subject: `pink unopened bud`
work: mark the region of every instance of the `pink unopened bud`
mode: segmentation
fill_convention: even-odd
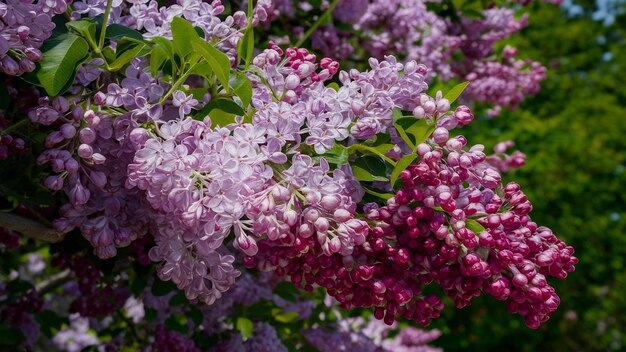
[[[344,209],[338,209],[334,211],[333,216],[337,222],[345,222],[353,218],[353,215],[348,211]]]

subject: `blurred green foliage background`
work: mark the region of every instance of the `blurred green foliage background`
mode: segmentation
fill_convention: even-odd
[[[516,142],[515,148],[527,153],[527,165],[505,177],[519,182],[535,206],[531,216],[537,223],[548,226],[565,242],[575,247],[579,263],[576,270],[565,281],[552,280],[561,298],[559,312],[537,331],[529,330],[520,319],[507,314],[505,304],[486,296],[475,300],[472,306],[462,310],[449,309],[444,317],[433,324],[445,333],[436,343],[447,351],[465,350],[536,351],[626,351],[626,62],[626,16],[620,13],[626,11],[626,1],[565,3],[561,8],[544,4],[533,4],[530,9],[530,25],[510,43],[519,48],[520,57],[532,57],[547,66],[549,75],[539,95],[526,101],[517,111],[507,112],[492,121],[484,118],[467,127],[474,129],[464,133],[471,143],[485,143],[489,149],[498,141],[510,139]]]

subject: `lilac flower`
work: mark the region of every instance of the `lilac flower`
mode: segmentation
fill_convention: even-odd
[[[190,110],[199,104],[198,100],[194,99],[192,95],[187,96],[181,91],[178,90],[173,93],[173,106],[179,107],[179,116],[181,119],[186,115],[187,115],[192,111]]]

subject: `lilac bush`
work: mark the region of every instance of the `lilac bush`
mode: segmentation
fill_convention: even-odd
[[[455,103],[465,90],[464,100],[510,107],[536,91],[545,71],[539,64],[513,59],[516,50],[506,47],[501,61],[490,61],[494,44],[525,26],[525,17],[516,20],[510,8],[484,9],[482,19],[450,18],[439,14],[420,1],[343,1],[323,4],[327,17],[355,25],[362,38],[320,22],[310,32],[312,49],[281,45],[279,40],[262,44],[259,33],[283,16],[297,19],[297,13],[315,11],[310,3],[259,1],[229,15],[220,1],[181,0],[163,7],[153,1],[90,1],[33,3],[29,1],[0,3],[0,58],[10,100],[0,113],[0,159],[17,168],[29,165],[31,179],[19,180],[53,200],[35,205],[27,198],[9,195],[14,207],[0,215],[1,251],[14,255],[10,261],[25,268],[2,273],[0,312],[3,331],[21,331],[11,343],[29,349],[51,347],[74,352],[86,347],[106,351],[128,348],[147,351],[199,350],[284,351],[312,347],[324,352],[334,346],[375,351],[438,351],[427,345],[441,334],[406,325],[407,321],[425,326],[444,309],[444,297],[428,293],[435,284],[461,309],[482,293],[507,301],[510,312],[520,314],[531,329],[547,321],[560,302],[547,277],[565,278],[577,262],[572,249],[529,217],[532,205],[516,183],[503,184],[501,173],[525,164],[522,152],[505,153],[514,143],[501,142],[488,157],[481,144],[471,145],[458,130],[475,119],[471,108]],[[444,92],[430,88],[434,80],[469,79]],[[352,40],[360,40],[367,59],[350,68],[341,63],[357,60]],[[450,61],[456,49],[465,53],[462,61]],[[53,245],[27,241],[27,237],[58,243]],[[343,316],[351,311],[363,313],[356,319]]]

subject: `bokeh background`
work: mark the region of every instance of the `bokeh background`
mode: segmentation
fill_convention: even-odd
[[[468,127],[474,130],[465,134],[472,143],[484,143],[488,149],[497,141],[511,139],[516,143],[516,148],[527,154],[527,165],[506,176],[519,182],[535,206],[531,216],[538,223],[548,226],[568,244],[574,246],[580,262],[575,272],[562,282],[552,281],[561,297],[560,311],[537,331],[528,329],[520,319],[511,318],[504,304],[489,297],[480,297],[468,308],[461,310],[444,310],[444,317],[431,324],[444,332],[435,344],[449,351],[467,350],[498,351],[626,351],[626,13],[626,1],[577,1],[565,1],[561,7],[535,3],[529,6],[530,24],[510,42],[518,47],[520,54],[542,62],[548,68],[549,76],[542,84],[542,93],[526,100],[516,111],[506,112],[492,120],[484,118]]]

